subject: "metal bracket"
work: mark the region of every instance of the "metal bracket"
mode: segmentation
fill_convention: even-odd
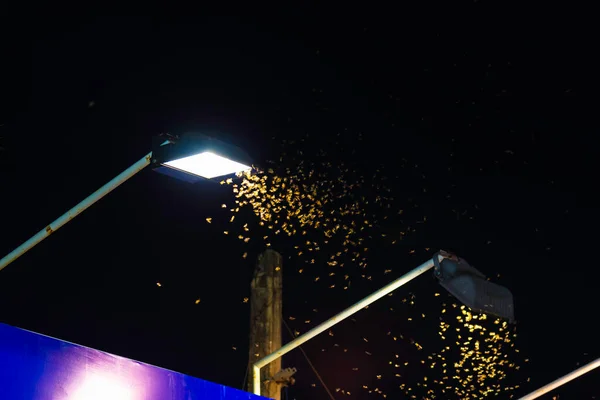
[[[167,133],[162,133],[158,135],[160,138],[166,140],[159,146],[163,146],[169,144],[174,144],[179,140],[179,136],[178,135],[174,135]]]
[[[455,254],[447,252],[443,250],[439,250],[441,251],[435,253],[433,257],[434,269],[434,274],[436,278],[440,278],[441,274],[440,257],[443,259],[449,259],[458,263],[459,259]]]
[[[297,372],[297,368],[286,368],[281,370],[274,375],[269,381],[275,382],[275,383],[283,386],[284,387],[295,384],[295,378],[292,376]]]

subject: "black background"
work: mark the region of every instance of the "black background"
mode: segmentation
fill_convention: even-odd
[[[208,129],[226,132],[261,163],[279,153],[279,140],[311,134],[311,146],[331,147],[331,140],[364,134],[362,166],[380,163],[399,173],[415,164],[428,177],[426,194],[419,179],[396,179],[394,188],[430,215],[430,222],[411,239],[417,247],[453,250],[514,291],[521,353],[531,360],[526,370],[532,381],[515,393],[522,395],[598,357],[596,235],[598,220],[596,185],[597,123],[594,118],[593,55],[585,25],[574,20],[551,23],[506,19],[500,6],[480,1],[445,10],[447,18],[436,20],[426,12],[330,13],[305,9],[269,11],[258,17],[247,16],[141,17],[71,17],[7,19],[3,25],[3,63],[0,156],[0,252],[6,253],[148,152],[153,134]],[[2,322],[236,387],[242,387],[246,365],[249,309],[241,300],[249,295],[249,280],[257,250],[241,263],[237,246],[204,221],[233,196],[229,188],[208,182],[190,185],[145,170],[0,273],[0,318]],[[344,297],[324,291],[302,299],[305,281],[286,281],[285,314],[308,313],[319,307],[318,323],[390,280],[380,272],[392,265],[395,277],[427,259],[403,248],[378,252],[370,262],[379,277]],[[323,356],[326,336],[306,345],[307,353],[332,390],[341,385],[371,385],[376,367],[364,364],[359,377],[351,377],[334,356]],[[327,398],[300,354],[292,353],[283,362],[301,369],[290,398]],[[594,371],[557,391],[566,398],[589,398],[598,393]],[[367,331],[390,316],[375,312],[365,323]],[[410,287],[413,292],[437,290],[424,278]],[[347,154],[331,151],[331,162],[346,162]],[[376,396],[354,388],[353,398]],[[352,326],[341,325],[340,334],[352,336]],[[444,196],[451,187],[453,196],[450,202]]]

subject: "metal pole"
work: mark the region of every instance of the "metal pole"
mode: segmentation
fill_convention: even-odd
[[[253,390],[254,394],[260,395],[260,369],[271,362],[280,357],[333,326],[383,297],[417,277],[430,269],[434,266],[433,259],[430,259],[413,270],[375,292],[343,311],[288,343],[276,351],[259,360],[253,364]]]
[[[0,260],[0,270],[7,266],[68,222],[133,176],[150,164],[152,151],[92,194],[36,234]]]
[[[600,358],[587,364],[556,380],[548,384],[525,396],[520,398],[520,400],[530,400],[535,399],[563,385],[596,368],[600,367]]]

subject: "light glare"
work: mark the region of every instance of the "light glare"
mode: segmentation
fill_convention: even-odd
[[[132,387],[114,377],[103,376],[93,373],[85,377],[82,383],[69,398],[73,400],[103,400],[107,399],[116,400],[135,400],[139,397],[135,395]]]
[[[186,172],[195,175],[210,179],[217,177],[250,170],[252,168],[245,165],[228,159],[211,152],[204,152],[199,154],[171,161],[164,163],[165,166]]]

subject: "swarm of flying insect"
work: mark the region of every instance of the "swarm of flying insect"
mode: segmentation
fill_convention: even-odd
[[[459,305],[453,297],[449,295],[447,302],[441,304],[438,332],[438,341],[430,343],[421,343],[398,332],[388,331],[387,335],[392,342],[403,341],[414,347],[421,361],[416,365],[404,361],[397,353],[389,360],[387,369],[382,372],[387,376],[394,376],[398,382],[398,387],[407,398],[445,399],[449,398],[466,399],[477,399],[496,396],[513,397],[512,392],[519,388],[519,384],[510,384],[505,380],[510,374],[519,371],[520,367],[515,359],[519,352],[514,342],[517,335],[514,330],[506,321],[480,313],[474,313],[463,305]],[[426,318],[413,307],[411,315],[419,313],[421,315],[407,318],[406,324],[413,324]],[[402,300],[406,304],[414,303],[414,297]],[[407,381],[402,378],[411,373],[413,378]],[[417,368],[420,379],[413,379]],[[441,294],[435,293],[436,298]]]
[[[352,265],[360,278],[371,279],[366,270],[368,263],[367,255],[372,242],[384,240],[394,245],[415,230],[414,226],[404,226],[400,229],[388,230],[385,225],[396,217],[402,218],[403,210],[394,207],[394,198],[385,184],[386,179],[380,166],[367,173],[355,165],[331,162],[323,150],[306,159],[302,150],[290,158],[294,164],[293,168],[281,157],[279,162],[264,170],[256,169],[222,181],[221,184],[231,186],[235,196],[235,203],[231,205],[223,204],[222,208],[228,209],[232,214],[227,218],[233,227],[222,232],[246,243],[260,239],[265,247],[286,248],[288,257],[302,260],[296,272],[313,274],[314,281],[327,281],[328,287],[348,289],[357,275],[344,266]],[[239,218],[248,209],[255,218],[248,218],[248,213]],[[246,258],[249,252],[244,251],[241,257]],[[423,216],[419,223],[424,223],[427,218]],[[206,220],[212,222],[212,216]],[[415,252],[411,248],[406,252]]]
[[[231,226],[222,233],[250,245],[262,240],[262,249],[272,246],[285,254],[298,273],[310,276],[310,280],[326,288],[348,290],[356,279],[371,280],[374,273],[390,274],[393,266],[369,268],[368,250],[382,242],[395,246],[405,254],[413,254],[418,250],[407,240],[419,225],[427,222],[427,216],[413,213],[418,206],[405,199],[405,204],[395,204],[394,193],[386,185],[386,176],[381,166],[368,170],[356,163],[332,163],[323,150],[317,150],[316,154],[306,154],[306,149],[284,153],[278,161],[263,170],[258,168],[220,182],[231,187],[235,198],[234,203],[221,205],[231,213],[226,219]],[[407,322],[437,319],[439,334],[435,343],[425,343],[382,328],[382,340],[375,340],[373,346],[381,346],[384,338],[398,343],[405,341],[421,357],[419,378],[413,377],[416,366],[408,364],[390,345],[384,348],[392,352],[386,370],[375,376],[376,385],[367,384],[361,386],[370,393],[388,397],[386,380],[391,378],[400,392],[409,398],[447,398],[476,399],[509,393],[519,386],[506,386],[502,383],[508,374],[520,368],[512,359],[518,350],[514,348],[514,333],[505,323],[482,314],[474,314],[450,300],[443,304],[439,316],[428,318],[414,307],[415,295],[404,299],[402,304],[410,307],[412,313]],[[309,315],[317,310],[307,309],[305,314],[288,317],[296,335],[314,325]],[[412,211],[412,224],[406,223],[405,209]],[[351,395],[352,389],[336,388],[338,394]],[[367,357],[381,350],[364,350]],[[359,366],[349,366],[349,373],[357,371]],[[405,369],[410,369],[413,376],[407,379]],[[289,142],[283,144],[295,147],[299,143]],[[242,257],[248,258],[249,250],[243,252]],[[412,167],[403,159],[402,166]]]

